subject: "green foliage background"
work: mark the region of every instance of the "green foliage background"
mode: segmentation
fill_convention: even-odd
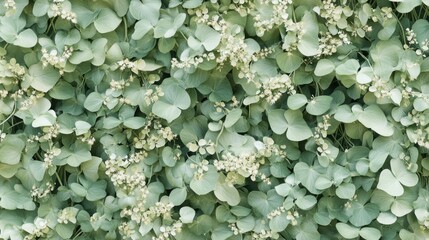
[[[429,0],[254,0],[174,0],[170,1],[152,0],[0,0],[0,239],[26,239],[289,239],[307,240],[324,239],[429,239],[428,151],[429,147]]]

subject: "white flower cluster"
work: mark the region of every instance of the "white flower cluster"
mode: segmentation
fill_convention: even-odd
[[[282,145],[280,146],[274,143],[273,139],[267,137],[263,137],[263,142],[257,141],[255,143],[256,152],[244,153],[238,155],[234,155],[230,152],[227,152],[222,155],[222,160],[215,160],[214,165],[218,171],[226,171],[228,174],[227,179],[233,180],[237,178],[234,173],[241,175],[243,177],[250,177],[251,181],[256,181],[256,177],[260,177],[262,181],[268,184],[271,184],[270,179],[264,174],[259,172],[260,166],[265,163],[266,158],[271,158],[269,157],[276,156],[286,160],[286,146]]]
[[[155,119],[153,115],[149,115],[147,119],[146,123],[144,127],[140,132],[138,136],[133,139],[134,143],[134,147],[138,149],[152,150],[156,148],[159,148],[163,146],[168,142],[173,140],[176,136],[172,131],[171,127],[163,127],[161,123],[158,119]]]
[[[92,146],[95,142],[96,141],[95,136],[94,138],[91,134],[91,132],[88,132],[83,135],[78,137],[77,139],[84,143],[88,144],[88,146]]]
[[[356,201],[357,200],[357,196],[356,194],[344,204],[344,206],[346,209],[350,209],[352,206],[353,201]]]
[[[252,232],[252,240],[256,240],[271,239],[277,239],[279,238],[279,234],[270,230],[265,230],[263,229],[259,232]]]
[[[260,37],[264,35],[265,31],[270,30],[278,26],[284,25],[286,27],[293,23],[289,18],[289,16],[287,12],[289,7],[292,3],[292,0],[262,0],[261,3],[267,5],[271,5],[273,11],[271,16],[267,19],[261,19],[262,14],[259,13],[255,5],[253,10],[254,14],[254,26],[256,30],[256,34]]]
[[[333,35],[329,32],[320,32],[321,37],[319,39],[319,52],[317,56],[315,57],[328,56],[332,55],[337,52],[337,48],[345,44],[350,44],[350,41],[348,37],[344,32],[340,31],[339,31],[337,35]]]
[[[29,233],[29,234],[24,237],[23,239],[25,240],[29,240],[44,239],[50,230],[48,226],[48,221],[45,219],[39,217],[35,217],[34,223],[26,223],[22,225],[22,229]]]
[[[295,22],[290,22],[286,27],[287,35],[283,38],[282,42],[283,40],[282,48],[284,51],[289,53],[298,49],[298,44],[301,40],[304,33],[303,28],[303,24],[302,22],[298,22],[294,23]]]
[[[161,202],[156,202],[154,206],[150,206],[148,209],[144,207],[144,204],[139,203],[131,207],[131,209],[123,209],[121,213],[122,216],[130,216],[132,220],[136,221],[138,223],[149,224],[155,219],[162,216],[162,217],[169,218],[171,217],[171,209],[175,206],[171,203],[169,202],[159,201]]]
[[[424,57],[426,57],[426,54],[423,53],[429,50],[429,39],[427,39],[420,43],[420,47],[419,44],[419,43],[417,39],[417,36],[413,30],[409,28],[407,28],[405,29],[406,33],[406,41],[408,42],[403,45],[404,49],[410,49],[415,51],[417,55]]]
[[[286,159],[286,153],[285,148],[286,150],[286,145],[277,145],[272,138],[268,137],[263,137],[263,142],[255,142],[255,146],[257,149],[260,156],[266,157],[268,158],[272,156],[277,156]]]
[[[57,215],[57,222],[62,224],[66,224],[70,222],[72,223],[76,223],[77,220],[76,217],[79,210],[76,208],[72,207],[68,207],[59,211]]]
[[[48,182],[46,183],[46,187],[45,189],[39,188],[34,185],[32,187],[31,194],[32,198],[36,199],[40,199],[45,197],[54,190],[54,185],[52,183]]]
[[[183,223],[180,221],[176,221],[170,226],[161,226],[159,230],[160,230],[160,235],[159,235],[156,237],[152,237],[152,240],[165,240],[174,239],[175,236],[182,231],[182,227]]]
[[[12,97],[16,96],[16,98],[21,98],[25,96],[25,94],[27,98],[19,104],[19,110],[23,110],[24,111],[30,109],[35,102],[39,99],[43,97],[44,97],[45,94],[43,92],[39,92],[36,90],[34,90],[28,89],[27,92],[21,91],[17,91]]]
[[[47,169],[53,166],[53,164],[52,162],[54,157],[59,155],[61,153],[61,149],[53,147],[53,148],[48,151],[45,153],[44,154],[44,163],[43,165],[45,169]]]
[[[258,95],[261,99],[265,99],[268,103],[273,104],[278,100],[280,99],[283,94],[287,92],[287,93],[291,95],[296,94],[295,86],[293,85],[292,81],[288,75],[284,74],[271,78],[267,79],[262,79],[261,88],[257,93]]]
[[[122,222],[118,227],[119,232],[123,239],[133,239],[133,234],[134,236],[137,232],[134,226],[128,222]]]
[[[12,73],[13,77],[18,78],[22,78],[26,72],[26,71],[25,67],[22,66],[18,63],[17,63],[15,58],[11,58],[5,65],[8,70]]]
[[[389,7],[383,7],[380,9],[373,9],[372,12],[373,10],[372,20],[375,22],[383,22],[388,20],[394,17],[393,13],[393,9]]]
[[[53,12],[53,16],[56,17],[58,16],[63,19],[75,24],[77,23],[77,17],[75,13],[71,11],[71,7],[72,6],[63,4],[64,2],[64,0],[54,0],[53,3],[52,5],[51,3],[51,11]]]
[[[118,157],[114,154],[110,156],[109,160],[105,161],[106,169],[106,175],[108,175],[115,186],[120,188],[127,192],[131,192],[137,189],[143,192],[146,192],[146,179],[141,169],[137,167],[132,167],[132,165],[136,164],[144,160],[147,156],[147,152],[142,151],[140,152],[134,153],[127,157]]]
[[[155,90],[150,88],[146,90],[144,97],[144,99],[147,105],[154,103],[160,99],[158,98],[164,96],[164,93],[161,87],[156,85]]]
[[[401,121],[401,123],[404,119],[404,122],[408,123],[409,127],[407,128],[407,132],[411,141],[417,144],[422,147],[429,149],[429,120],[427,116],[428,112],[428,110],[424,111],[425,112],[420,112],[414,109],[413,109]],[[429,101],[427,98],[426,101]]]
[[[349,16],[353,14],[353,11],[347,6],[336,5],[334,0],[323,0],[322,2],[322,6],[319,11],[320,11],[320,16],[325,19],[327,24],[330,25],[336,26],[339,21],[346,16],[343,15]]]
[[[237,235],[241,233],[236,224],[235,223],[231,223],[227,226],[230,228],[234,235]]]
[[[201,139],[197,141],[199,142],[193,142],[195,141],[190,142],[187,144],[186,145],[191,152],[198,152],[203,155],[207,153],[211,155],[215,154],[215,144],[210,140]]]
[[[191,163],[190,167],[193,169],[196,169],[193,175],[194,179],[201,180],[204,174],[204,173],[208,171],[209,170],[208,165],[209,167],[209,161],[205,159],[198,163]]]
[[[418,164],[414,161],[412,161],[410,156],[405,154],[404,152],[401,152],[399,156],[399,159],[403,161],[409,171],[413,172],[417,172],[418,168]]]
[[[222,155],[222,160],[215,160],[214,165],[218,171],[236,172],[245,177],[250,177],[252,181],[256,181],[256,177],[258,176],[259,172],[259,168],[261,164],[264,160],[259,158],[257,158],[257,154],[253,153],[244,153],[236,156],[229,152]]]
[[[180,61],[176,58],[172,58],[172,59],[171,63],[173,68],[184,68],[197,67],[197,66],[205,61],[215,60],[216,58],[215,54],[212,52],[208,52],[210,53],[204,53],[200,56],[197,56],[185,59],[182,61]]]
[[[427,149],[429,149],[429,129],[427,128],[425,129],[419,128],[414,130],[413,129],[413,134],[415,135],[414,139],[415,137],[414,143],[417,143],[419,146],[424,147]]]
[[[268,214],[267,213],[267,218],[270,220],[277,216],[279,216],[283,213],[287,211],[286,210],[285,207],[281,206],[272,211]]]
[[[288,210],[286,219],[290,221],[292,226],[296,226],[298,223],[298,219],[300,216],[298,212],[299,211],[295,211],[291,210],[293,211],[289,211]]]
[[[371,84],[368,89],[368,91],[373,93],[375,97],[379,98],[383,98],[391,96],[390,95],[391,88],[390,87],[387,83],[389,80],[384,80],[377,76],[374,76],[374,78],[372,78]]]
[[[16,4],[15,0],[5,0],[4,7],[9,10],[15,10],[16,8]]]
[[[4,140],[7,135],[6,133],[1,130],[0,131],[0,143]]]
[[[0,92],[0,99],[4,99],[8,96],[9,92],[7,90],[3,89],[1,89]]]
[[[315,142],[318,147],[317,148],[317,152],[321,155],[319,156],[328,157],[330,161],[334,161],[334,159],[330,157],[331,151],[329,150],[329,146],[325,139],[326,139],[327,135],[327,131],[331,125],[329,122],[331,116],[327,114],[322,116],[323,120],[322,122],[318,122],[317,126],[315,128],[315,132],[313,136],[315,140]]]
[[[47,67],[46,66],[50,65],[58,69],[61,75],[64,74],[64,69],[67,61],[71,56],[73,52],[73,47],[64,46],[64,51],[63,51],[61,55],[59,55],[58,51],[54,49],[48,52],[48,50],[44,48],[41,50],[42,54],[41,60],[43,65],[43,66]]]
[[[61,126],[57,123],[55,123],[51,126],[45,127],[42,128],[42,132],[45,133],[39,137],[38,140],[40,142],[44,142],[52,140],[52,139],[57,137],[59,133],[60,127]]]

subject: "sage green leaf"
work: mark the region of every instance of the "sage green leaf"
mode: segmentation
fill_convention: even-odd
[[[299,68],[303,62],[303,60],[301,56],[295,53],[289,52],[287,53],[281,53],[276,56],[276,58],[277,64],[281,70],[287,73],[289,73],[293,72]]]
[[[248,194],[248,203],[261,214],[265,216],[271,211],[278,207],[283,201],[283,198],[279,196],[275,192],[268,192],[268,195],[262,192],[258,191],[253,191]]]
[[[158,101],[154,103],[152,107],[152,112],[156,115],[167,120],[168,122],[172,122],[172,121],[180,116],[181,110],[175,106],[168,103],[166,103],[162,101]]]
[[[59,72],[52,67],[50,66],[45,67],[40,63],[33,65],[29,68],[29,71],[30,85],[35,89],[42,92],[47,92],[51,89],[53,88],[60,78],[60,76]]]
[[[317,199],[312,195],[306,195],[306,196],[298,198],[295,202],[295,203],[298,207],[299,208],[303,210],[308,210],[312,208],[316,205],[317,201]]]
[[[0,176],[1,176],[7,179],[13,177],[21,167],[21,165],[19,164],[12,165],[0,163]]]
[[[87,191],[86,199],[89,201],[96,201],[102,199],[106,196],[106,189],[107,183],[105,180],[101,180],[91,184]]]
[[[60,223],[62,224],[58,224],[55,226],[55,230],[62,239],[70,239],[73,234],[75,227],[76,226],[72,223],[64,224]]]
[[[197,178],[193,178],[190,183],[190,187],[196,194],[200,195],[204,195],[214,190],[217,184],[218,179],[219,175],[214,166],[209,166],[208,171],[204,173],[202,177],[199,179]]]
[[[189,107],[191,102],[189,95],[183,88],[179,86],[168,85],[163,88],[164,92],[164,96],[158,101],[153,104],[152,109],[153,113],[158,116],[165,119],[170,122],[174,120],[179,117],[181,111]]]
[[[32,175],[35,179],[37,181],[42,181],[46,171],[46,169],[44,165],[44,162],[38,161],[30,161],[29,164],[29,169]]]
[[[20,162],[21,156],[25,147],[25,143],[18,135],[8,134],[0,143],[0,162],[3,163],[11,165],[17,164]]]
[[[144,118],[140,117],[132,117],[130,118],[126,118],[128,119],[124,120],[124,126],[129,128],[132,129],[138,129],[142,128],[145,124],[146,122]]]
[[[337,121],[345,123],[351,123],[357,120],[357,118],[353,112],[352,111],[349,105],[342,105],[338,107],[335,113],[334,117]]]
[[[83,121],[79,120],[75,122],[75,130],[76,136],[78,136],[86,133],[90,130],[91,126],[91,124],[88,124],[90,123]]]
[[[227,114],[227,115],[225,119],[224,126],[227,128],[229,128],[233,126],[239,119],[241,117],[242,111],[242,110],[237,108],[232,110]]]
[[[396,179],[403,185],[408,187],[412,187],[416,185],[418,182],[418,178],[417,174],[409,171],[403,160],[397,158],[393,158],[390,162],[392,172]]]
[[[71,152],[67,150],[62,149],[62,152],[68,152],[71,154],[66,158],[67,160],[67,164],[73,167],[77,167],[82,163],[91,160],[91,155],[89,151],[84,149],[81,149]]]
[[[214,190],[215,195],[220,201],[224,201],[228,203],[228,205],[233,206],[235,206],[239,204],[240,200],[240,198],[238,190],[232,185],[226,182],[222,181],[221,181],[219,182],[218,182]]]
[[[379,212],[377,205],[370,203],[365,204],[359,203],[355,203],[353,207],[352,205],[353,210],[352,214],[349,220],[353,225],[357,227],[361,227],[366,225],[370,223],[378,216]]]
[[[187,192],[186,188],[175,188],[170,192],[169,197],[170,202],[174,204],[175,206],[179,206],[180,205],[185,201],[187,196]]]
[[[314,13],[310,11],[306,11],[304,15],[301,22],[302,22],[302,35],[298,43],[298,50],[305,56],[313,56],[318,54],[319,52],[319,37],[318,39],[319,30],[317,21],[316,17]]]
[[[336,74],[341,75],[351,75],[356,74],[360,66],[359,62],[355,59],[350,59],[345,62],[337,66],[335,70]]]
[[[220,33],[208,26],[204,24],[198,24],[195,33],[196,38],[201,41],[201,43],[205,48],[207,51],[211,51],[215,49],[219,44],[221,39],[221,37]]]
[[[315,183],[315,185],[316,189],[320,190],[324,190],[329,188],[331,187],[333,183],[332,180],[331,180],[324,176],[319,176],[321,177],[318,177]]]
[[[77,195],[81,197],[85,197],[87,194],[87,190],[81,185],[77,183],[71,183],[69,186],[72,191]]]
[[[279,134],[279,135],[284,133],[286,130],[288,126],[284,114],[284,110],[280,109],[277,109],[273,110],[267,110],[267,114],[269,123],[271,128],[274,133]]]
[[[94,155],[91,159],[91,160],[83,162],[80,166],[81,169],[86,179],[87,179],[94,182],[98,180],[99,176],[99,167],[102,161],[102,159],[98,157],[94,157]]]
[[[384,225],[390,225],[396,222],[397,221],[397,217],[391,213],[389,212],[380,212],[379,216],[377,217],[377,221],[380,223]]]
[[[95,112],[99,110],[103,104],[104,100],[104,98],[100,93],[96,92],[91,92],[85,100],[83,106],[88,110],[92,112]]]
[[[377,240],[381,238],[382,236],[381,232],[377,229],[372,227],[364,227],[359,231],[359,235],[364,239],[369,240]]]
[[[71,84],[70,84],[66,82],[60,81],[49,91],[49,96],[50,96],[55,99],[62,100],[66,100],[74,97],[75,94],[74,89]]]
[[[157,24],[154,29],[154,36],[155,38],[159,38],[163,37],[166,38],[170,38],[174,36],[179,28],[181,27],[184,22],[186,18],[186,14],[182,13],[179,14],[173,18],[161,18],[159,22]]]
[[[98,14],[98,15],[94,22],[94,25],[98,32],[103,33],[107,33],[113,31],[118,27],[121,22],[121,20],[114,11],[108,8],[102,8]]]
[[[355,195],[356,187],[351,183],[341,183],[336,189],[336,194],[339,198],[346,199],[350,199]]]
[[[371,82],[374,76],[372,68],[368,67],[362,67],[358,72],[356,76],[356,81],[360,84],[367,84]]]
[[[307,104],[308,101],[306,96],[302,94],[296,94],[289,96],[287,100],[287,104],[289,108],[293,110],[297,110],[306,104]]]
[[[405,2],[400,2],[396,9],[398,12],[403,13],[407,13],[411,12],[414,8],[422,4],[422,0],[409,0]]]
[[[330,109],[331,104],[333,100],[334,99],[330,96],[319,96],[315,97],[309,101],[306,107],[306,111],[312,115],[317,115],[315,116],[321,115]]]
[[[353,114],[354,112],[357,117],[358,121],[360,122],[366,127],[371,129],[377,133],[383,136],[388,137],[393,135],[394,131],[393,126],[387,121],[386,117],[381,109],[376,105],[371,105],[367,107],[363,110],[362,109],[359,105],[354,105],[352,108]]]
[[[192,222],[194,218],[196,213],[194,209],[190,207],[186,206],[184,207],[182,207],[179,212],[180,216],[180,218],[181,222],[186,223],[192,223]]]
[[[329,74],[333,72],[335,68],[335,65],[331,60],[327,59],[322,59],[318,61],[316,67],[314,71],[314,74],[317,76],[324,76]]]
[[[303,117],[301,112],[297,110],[287,110],[284,114],[287,124],[287,128],[286,135],[289,140],[294,141],[302,141],[312,136],[312,134],[311,130],[308,126]]]
[[[130,4],[129,11],[132,17],[133,17],[137,20],[141,20],[143,19],[147,20],[150,24],[150,25],[155,26],[158,21],[160,13],[160,10],[162,2],[161,2],[157,0],[145,0],[141,1],[137,0],[132,0]]]
[[[202,3],[204,1],[200,0],[185,0],[183,4],[182,3],[183,8],[195,8],[199,7]]]
[[[373,67],[374,74],[382,79],[388,79],[392,73],[398,65],[401,56],[403,51],[402,45],[398,39],[393,38],[386,41],[380,41],[372,47],[370,51],[370,55],[374,62]]]
[[[290,222],[287,218],[286,213],[285,215],[284,213],[279,216],[276,216],[270,220],[269,225],[270,229],[275,232],[280,232],[284,231],[289,224]]]
[[[309,165],[303,162],[298,162],[294,167],[294,171],[296,179],[313,194],[319,194],[320,190],[316,189],[315,182],[321,175],[321,174],[312,167],[308,166]]]
[[[379,182],[378,180],[377,188],[382,190],[392,196],[400,196],[404,193],[404,189],[398,180],[397,180],[389,169],[384,169],[381,173],[379,177]]]
[[[421,112],[427,110],[425,109],[429,109],[429,101],[424,98],[419,97],[414,100],[413,105],[414,109],[416,109],[416,110]]]
[[[336,228],[337,230],[341,235],[343,237],[347,239],[351,239],[355,238],[359,236],[359,233],[360,229],[349,225],[345,223],[340,222],[336,224]]]
[[[38,40],[37,36],[34,32],[34,31],[30,29],[26,29],[18,34],[15,41],[13,43],[14,45],[26,48],[30,48],[35,46],[37,44],[37,40]]]
[[[36,0],[34,4],[32,12],[35,17],[41,17],[45,15],[48,11],[49,7],[49,3],[48,0]]]
[[[142,39],[153,27],[149,21],[145,19],[141,19],[143,20],[139,20],[134,26],[134,31],[131,37],[133,38],[131,39],[137,40]],[[134,2],[136,1],[131,1]]]

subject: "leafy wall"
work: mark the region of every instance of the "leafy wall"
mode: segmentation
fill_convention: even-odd
[[[185,0],[162,1],[158,0],[0,0],[0,239],[151,239],[299,239],[429,239],[428,148],[429,144],[429,0],[423,0],[294,0],[223,0],[219,1]]]

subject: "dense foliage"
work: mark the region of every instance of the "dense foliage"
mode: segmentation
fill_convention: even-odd
[[[0,0],[0,239],[147,239],[152,240],[175,239],[292,239],[305,240],[328,239],[429,239],[429,80],[429,0],[423,0],[222,0],[218,1],[186,0]]]

